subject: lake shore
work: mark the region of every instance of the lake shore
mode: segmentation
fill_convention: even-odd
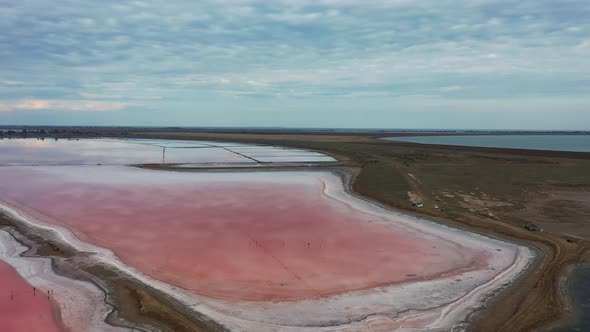
[[[355,192],[394,207],[421,214],[426,214],[444,224],[455,225],[488,234],[495,234],[536,245],[545,253],[544,260],[514,286],[511,291],[501,294],[473,319],[471,329],[479,331],[518,331],[547,326],[570,316],[564,308],[568,301],[559,289],[559,285],[569,266],[581,260],[588,248],[586,240],[570,242],[563,236],[546,233],[532,233],[522,229],[522,220],[511,213],[505,213],[507,222],[472,211],[462,211],[463,207],[458,205],[452,208],[460,211],[444,211],[429,209],[417,209],[407,203],[406,191],[421,188],[424,198],[429,198],[428,190],[404,174],[399,175],[401,168],[413,168],[418,159],[411,160],[408,156],[434,156],[426,158],[438,159],[447,154],[460,156],[457,162],[436,163],[455,168],[460,164],[471,165],[471,160],[478,162],[488,159],[490,166],[479,171],[484,178],[494,174],[487,170],[500,165],[515,166],[539,170],[538,165],[562,164],[567,165],[579,164],[581,173],[590,158],[590,153],[464,147],[384,142],[375,139],[375,133],[350,136],[341,133],[304,135],[286,131],[279,133],[232,131],[221,133],[211,133],[184,131],[139,130],[131,135],[142,137],[185,139],[206,139],[280,145],[311,149],[329,154],[352,165],[362,165],[362,175],[353,186]],[[579,186],[583,183],[564,179],[564,185]],[[510,196],[503,199],[521,200],[521,194]],[[381,182],[374,182],[373,178],[382,178]],[[382,172],[392,172],[383,178]],[[577,214],[573,217],[580,219],[582,215]],[[469,179],[462,184],[471,184]],[[389,156],[394,150],[397,155]],[[388,190],[381,187],[388,185]]]
[[[543,262],[534,267],[532,272],[518,281],[509,292],[504,292],[490,302],[487,309],[482,311],[473,318],[471,329],[486,331],[503,331],[523,330],[544,326],[567,316],[568,313],[561,309],[566,301],[558,290],[559,280],[570,265],[580,260],[586,250],[586,241],[571,243],[552,234],[526,232],[520,226],[502,222],[496,219],[468,212],[454,211],[452,215],[446,215],[432,209],[417,209],[403,202],[408,187],[400,182],[413,182],[405,175],[396,178],[389,189],[383,191],[379,183],[372,184],[372,178],[381,176],[383,166],[392,172],[389,176],[399,174],[400,168],[408,167],[393,159],[389,163],[386,149],[393,149],[397,152],[395,158],[408,155],[409,151],[419,150],[436,154],[446,153],[445,147],[421,147],[414,145],[379,143],[370,138],[362,137],[333,137],[329,136],[313,137],[256,135],[231,134],[227,135],[209,134],[146,133],[140,135],[155,138],[207,139],[241,141],[304,148],[327,153],[338,158],[351,166],[359,166],[361,170],[352,187],[356,193],[376,200],[386,205],[407,210],[413,213],[425,214],[441,223],[458,226],[488,234],[495,234],[537,245],[545,254]],[[518,151],[508,151],[501,149],[482,149],[474,148],[458,149],[446,147],[455,153],[480,153],[509,164],[528,165],[521,162],[526,158],[531,158],[529,163],[539,165],[545,157],[574,158],[563,163],[577,163],[587,158],[589,154],[575,155],[542,151],[539,155],[522,154]]]
[[[44,257],[35,257],[27,255],[29,249],[20,242],[21,235],[14,230],[15,229],[0,229],[0,262],[10,266],[31,286],[25,294],[16,292],[13,299],[14,305],[25,298],[29,305],[25,313],[31,315],[30,311],[36,309],[30,305],[43,300],[50,302],[53,308],[53,314],[40,312],[37,316],[42,317],[47,315],[56,317],[56,329],[67,331],[124,331],[128,330],[107,324],[105,320],[113,308],[105,300],[105,292],[94,284],[67,277],[59,273],[52,265],[52,259]],[[19,324],[34,322],[37,318],[33,316],[23,320],[18,320]],[[33,330],[53,327],[46,321],[42,326],[28,328]]]
[[[148,285],[152,288],[158,289],[184,303],[179,305],[186,307],[191,300],[190,294],[182,295],[184,293],[178,288],[160,283],[142,274],[134,273],[134,271],[129,269],[108,251],[100,249],[88,244],[82,243],[74,238],[74,237],[69,231],[53,225],[46,225],[47,229],[52,229],[58,232],[57,236],[53,236],[52,239],[60,238],[63,242],[59,244],[75,247],[77,251],[100,253],[99,255],[93,255],[98,262],[108,271],[124,271],[123,275],[132,275],[132,280],[141,285]],[[352,180],[353,178],[348,170],[344,170],[345,174],[341,171],[337,173],[341,176],[343,187],[347,193],[352,187]],[[197,310],[201,312],[204,312],[213,317],[217,317],[223,322],[231,317],[218,316],[214,311],[205,310],[206,306],[202,303]],[[19,213],[12,211],[12,218],[19,219],[21,223],[27,223],[27,219],[30,220],[31,216],[25,216]],[[465,308],[479,307],[481,305],[475,305],[476,301],[481,301],[481,295],[469,295],[471,305]],[[495,289],[499,286],[495,286],[499,281],[494,281],[490,286],[486,286],[475,294],[485,294],[483,292],[489,292],[489,289]],[[39,221],[32,223],[28,222],[30,227],[40,227]],[[359,196],[355,195],[359,199],[371,204],[375,203]],[[457,322],[453,323],[453,320],[449,321],[445,320],[445,324],[456,324]],[[516,273],[522,269],[525,265],[518,265],[522,267],[517,267]],[[517,264],[528,264],[526,257],[524,262]],[[389,207],[383,205],[383,209],[389,210]],[[371,324],[378,323],[373,318]],[[6,212],[10,212],[10,208],[5,208]],[[238,304],[227,304],[231,307]],[[191,312],[190,316],[194,316],[195,312]],[[315,304],[311,303],[307,306],[314,306]],[[255,328],[263,328],[261,325]],[[511,271],[508,276],[513,275]],[[234,327],[238,328],[239,324]],[[339,196],[342,194],[336,194]]]
[[[436,145],[477,147],[506,149],[529,150],[557,151],[564,152],[577,152],[590,153],[590,135],[456,135],[442,135],[437,136],[417,136],[395,137],[386,137],[382,139],[394,142],[406,142],[420,144]]]

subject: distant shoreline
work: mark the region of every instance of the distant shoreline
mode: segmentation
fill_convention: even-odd
[[[217,133],[256,134],[304,134],[327,135],[341,134],[359,136],[382,137],[386,135],[393,137],[418,136],[475,135],[590,135],[590,130],[523,130],[479,129],[439,129],[417,128],[303,128],[259,127],[200,127],[178,126],[62,126],[40,125],[0,125],[0,133],[10,131],[44,131],[49,133],[53,131],[72,131],[87,132],[98,131],[102,132],[123,131],[147,131],[172,132]]]
[[[590,153],[590,135],[576,134],[565,135],[559,134],[547,135],[549,134],[529,134],[525,135],[433,135],[425,136],[385,137],[381,139],[397,143],[400,142],[420,144],[454,146],[490,148],[506,149],[529,150],[538,150],[560,152],[575,152]]]
[[[587,248],[587,241],[568,242],[564,237],[546,232],[527,232],[514,217],[493,219],[476,211],[471,213],[462,207],[458,196],[452,199],[443,198],[445,209],[433,209],[435,191],[443,189],[449,192],[447,179],[454,179],[452,184],[467,193],[479,187],[482,179],[486,179],[508,196],[507,201],[518,206],[528,201],[530,197],[523,197],[513,190],[525,187],[542,192],[533,173],[546,177],[550,170],[551,178],[559,176],[565,172],[579,171],[582,176],[572,180],[563,176],[563,185],[567,188],[586,188],[590,183],[584,180],[590,153],[433,145],[410,143],[398,143],[377,139],[385,135],[360,133],[354,134],[329,133],[319,134],[283,131],[278,134],[234,132],[230,133],[215,133],[193,130],[166,130],[162,129],[88,128],[81,130],[61,127],[57,134],[27,134],[32,138],[38,137],[66,139],[111,137],[116,138],[139,138],[228,141],[301,148],[325,153],[336,157],[348,166],[360,167],[361,171],[352,187],[358,194],[392,207],[428,216],[433,216],[442,223],[452,225],[460,224],[471,230],[536,243],[545,253],[545,261],[516,283],[509,293],[500,294],[487,305],[488,309],[478,313],[472,322],[471,330],[486,331],[511,330],[525,328],[541,328],[569,318],[569,314],[563,307],[568,301],[559,290],[559,279],[567,273],[567,267],[584,260],[583,255]],[[408,190],[419,190],[428,203],[420,210],[408,205],[407,196]],[[443,177],[432,183],[432,174],[452,175],[460,165],[467,166],[477,177],[463,176]],[[407,171],[425,182],[420,183],[408,176]],[[519,182],[501,182],[511,175]],[[421,168],[429,165],[434,166],[426,170]]]

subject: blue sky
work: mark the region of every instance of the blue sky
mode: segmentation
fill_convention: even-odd
[[[307,0],[231,0],[103,1],[71,0],[0,0],[0,124],[200,126],[270,126],[293,127],[565,129],[590,130],[590,1],[530,0],[513,1]]]

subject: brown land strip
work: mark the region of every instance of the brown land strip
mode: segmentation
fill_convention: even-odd
[[[587,172],[590,167],[590,153],[584,153],[426,145],[387,142],[364,136],[343,136],[307,135],[282,133],[278,135],[268,134],[173,132],[147,131],[131,133],[132,137],[234,141],[296,147],[323,152],[337,157],[346,156],[347,164],[359,166],[361,170],[353,185],[354,192],[391,206],[413,212],[427,215],[439,222],[531,245],[541,250],[543,259],[506,291],[501,292],[471,321],[470,329],[474,331],[526,331],[550,325],[568,317],[566,298],[560,286],[563,276],[571,265],[582,260],[588,247],[586,241],[568,242],[562,235],[543,232],[528,232],[522,226],[527,222],[517,213],[527,206],[531,194],[545,184],[556,184],[561,186],[588,185],[590,181]],[[493,200],[505,203],[495,207],[467,207],[465,202],[457,194],[472,195],[485,195],[479,201]],[[408,204],[407,191],[413,191],[424,199],[425,207],[421,210]],[[434,201],[444,207],[444,211],[432,208]],[[572,218],[581,221],[587,216],[574,214]],[[441,192],[447,192],[455,198],[442,197]]]
[[[75,249],[54,239],[55,235],[48,231],[42,230],[13,219],[0,212],[0,228],[9,228],[17,232],[17,240],[30,249],[22,255],[26,256],[50,258],[55,272],[73,279],[84,280],[92,282],[104,291],[106,295],[105,302],[113,306],[114,310],[110,314],[107,320],[111,325],[129,327],[139,330],[150,331],[174,331],[190,332],[213,331],[227,331],[223,327],[203,316],[196,315],[166,294],[136,280],[131,276],[121,271],[115,271],[110,267],[105,267],[92,259],[92,255]]]
[[[476,331],[526,331],[549,325],[568,317],[566,299],[560,286],[563,275],[571,265],[582,260],[587,248],[587,241],[568,242],[564,235],[545,232],[528,232],[521,227],[530,221],[528,216],[522,212],[530,205],[531,198],[544,194],[548,186],[586,188],[590,187],[590,178],[587,172],[590,167],[590,153],[581,153],[447,146],[389,142],[375,139],[378,134],[357,133],[293,132],[230,131],[209,133],[197,130],[125,129],[110,128],[106,130],[95,129],[84,137],[90,136],[228,141],[296,147],[326,153],[344,161],[347,166],[357,167],[361,169],[352,186],[355,192],[390,206],[429,216],[439,222],[494,236],[507,238],[537,247],[543,252],[543,260],[511,287],[497,296],[471,321],[470,329]],[[143,285],[132,284],[135,291],[113,290],[121,317],[136,322],[165,326],[165,330],[175,330],[170,321],[191,319],[183,315],[182,310],[166,301],[166,295],[154,293],[152,298],[141,296]],[[425,206],[421,209],[408,205],[408,191],[414,192],[423,198]],[[569,219],[575,223],[586,219],[582,212],[573,210]],[[165,308],[174,308],[172,315],[155,313]],[[152,300],[156,303],[145,315],[142,308],[149,308]],[[485,206],[490,201],[502,203],[492,206]],[[202,330],[209,330],[209,326],[197,325]],[[436,201],[440,209],[433,208]]]
[[[180,127],[159,127],[155,128],[145,127],[108,127],[68,126],[64,127],[56,126],[0,126],[0,128],[13,132],[0,132],[0,136],[9,137],[20,137],[24,135],[33,135],[41,133],[46,136],[52,135],[79,137],[83,135],[119,135],[139,131],[157,131],[174,133],[185,132],[194,133],[237,134],[247,134],[280,135],[286,133],[304,135],[324,135],[333,136],[337,135],[348,136],[382,137],[425,136],[437,136],[486,135],[558,135],[590,135],[590,131],[505,131],[483,130],[434,130],[372,129],[368,130],[362,129],[305,129],[283,128],[230,128],[198,127],[194,128]],[[27,129],[26,133],[20,132]]]

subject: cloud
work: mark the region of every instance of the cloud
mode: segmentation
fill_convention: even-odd
[[[3,80],[5,81],[0,81],[0,85],[9,86],[21,86],[25,84],[24,82],[19,81]]]
[[[104,101],[78,100],[62,100],[40,99],[26,99],[22,100],[10,100],[0,101],[0,112],[25,111],[36,111],[47,110],[56,111],[97,112],[121,110],[134,105],[133,103]]]
[[[468,88],[468,87],[456,85],[451,85],[453,86],[445,86],[440,88],[439,91],[444,92],[442,93],[453,92],[462,91]]]
[[[151,107],[153,117],[179,118],[179,123],[200,123],[219,116],[230,119],[248,116],[239,106],[223,103],[227,96],[251,101],[253,109],[268,109],[270,104],[287,98],[305,101],[298,105],[303,109],[326,107],[319,98],[330,98],[334,101],[355,98],[373,106],[378,96],[384,108],[403,97],[421,95],[466,98],[483,103],[495,98],[516,97],[528,100],[547,97],[580,100],[587,91],[578,87],[590,85],[590,59],[587,55],[590,48],[590,3],[577,0],[524,0],[512,3],[502,0],[450,1],[370,0],[205,0],[201,1],[161,0],[125,2],[116,1],[62,0],[55,3],[40,0],[22,1],[0,0],[0,45],[0,73],[0,103],[4,105],[27,99],[114,103],[133,103]],[[510,98],[502,104],[506,111],[522,108]],[[199,111],[190,105],[205,104]],[[425,102],[423,110],[432,106]],[[207,113],[204,108],[217,110]]]
[[[117,94],[107,94],[109,93],[101,94],[93,93],[79,92],[79,96],[85,99],[98,99],[121,100],[159,100],[163,98],[160,96],[152,96],[154,95],[146,96],[129,95]]]

